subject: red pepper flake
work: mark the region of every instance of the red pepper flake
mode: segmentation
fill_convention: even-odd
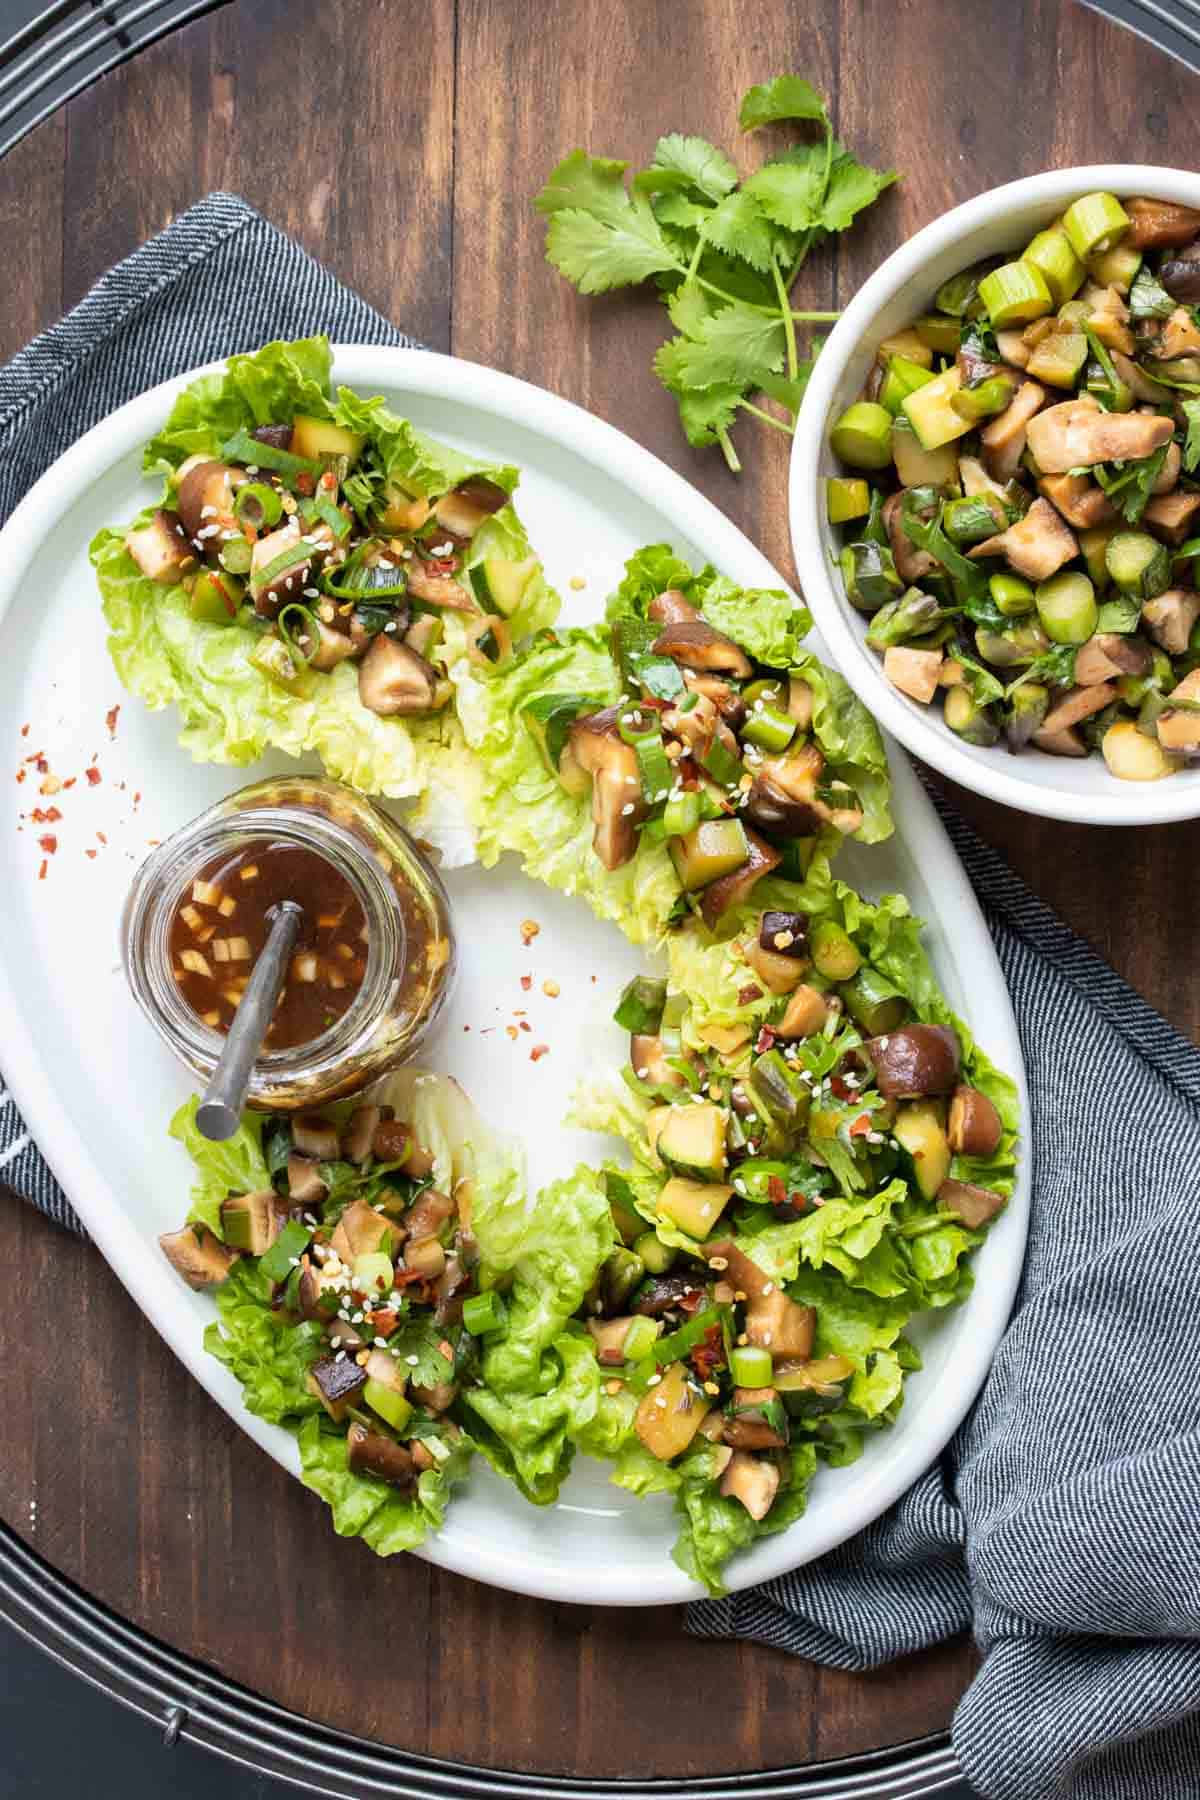
[[[835,1075],[830,1077],[830,1090],[838,1098],[845,1102],[851,1101],[855,1096],[855,1090],[849,1086],[841,1076]]]
[[[86,857],[93,860],[98,854],[96,850],[90,848],[86,848],[85,853]]]
[[[711,1379],[715,1371],[725,1364],[725,1352],[721,1328],[718,1324],[708,1327],[703,1341],[692,1349],[689,1359],[693,1368],[703,1381]]]
[[[748,1005],[761,998],[762,994],[761,988],[753,984],[749,984],[739,989],[737,997],[739,1005]]]
[[[47,856],[54,854],[58,847],[58,839],[54,834],[48,833],[38,839],[39,846]]]
[[[38,880],[44,880],[46,877],[48,866],[47,861],[43,860],[40,866],[38,876]]]
[[[119,704],[112,707],[106,714],[105,721],[110,737],[115,739],[119,713],[121,709]]]
[[[768,1026],[763,1026],[760,1030],[755,1045],[756,1054],[764,1054],[774,1046],[776,1039],[774,1032]]]
[[[39,764],[45,762],[45,756],[43,752],[35,752],[23,759],[27,763]]]
[[[142,797],[141,791],[135,791],[133,798],[133,804],[135,808],[139,805]]]
[[[530,991],[532,984],[532,974],[527,974],[520,977],[520,985],[523,991]]]
[[[71,777],[61,783],[62,788],[65,790],[72,788],[77,784],[77,777]]]
[[[311,497],[315,492],[316,481],[313,475],[307,471],[300,471],[295,477],[295,490],[306,497]]]
[[[100,770],[93,765],[86,768],[84,772],[87,782],[93,787],[100,784],[102,779]]]
[[[769,1200],[774,1204],[785,1204],[787,1200],[787,1191],[783,1179],[777,1175],[771,1175],[768,1179],[767,1187]]]
[[[532,1047],[529,1059],[532,1062],[536,1062],[549,1053],[550,1046],[544,1044],[540,1044]]]
[[[27,722],[20,727],[20,735],[23,739],[28,736],[30,729],[30,724]]]
[[[98,841],[103,845],[107,845],[108,839],[103,831],[97,830],[95,834]]]
[[[63,815],[55,805],[47,808],[34,807],[28,816],[33,822],[51,824],[59,822]]]
[[[24,767],[17,769],[16,776],[16,780],[19,785],[26,780],[28,771]]]
[[[531,1032],[532,1028],[528,1022],[523,1019],[520,1023],[520,1030],[526,1032]]]
[[[869,1114],[864,1112],[851,1123],[848,1129],[848,1135],[852,1137],[861,1137],[869,1133],[871,1129],[871,1119]]]
[[[396,1310],[391,1308],[379,1308],[371,1312],[368,1316],[375,1333],[387,1339],[397,1328],[400,1316]]]

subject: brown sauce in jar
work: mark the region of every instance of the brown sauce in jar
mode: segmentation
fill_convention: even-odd
[[[297,901],[304,909],[304,923],[266,1040],[267,1049],[277,1052],[313,1042],[346,1013],[358,993],[366,973],[368,933],[362,904],[349,880],[321,854],[293,842],[264,838],[210,860],[182,895],[171,920],[169,942],[173,975],[185,1000],[205,1024],[221,1032],[228,1031],[251,972],[266,943],[276,907],[284,898]]]

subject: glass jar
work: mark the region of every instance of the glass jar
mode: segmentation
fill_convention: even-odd
[[[448,902],[442,883],[404,830],[357,792],[325,779],[291,776],[265,779],[225,798],[160,845],[139,869],[125,904],[121,935],[122,962],[135,1000],[166,1045],[205,1083],[211,1076],[225,1041],[185,1000],[174,977],[170,944],[171,924],[193,881],[217,855],[241,853],[257,842],[294,843],[325,858],[354,889],[367,923],[367,958],[360,989],[346,1012],[321,1035],[294,1048],[261,1052],[252,1074],[247,1102],[258,1109],[287,1111],[313,1108],[355,1092],[411,1056],[446,1003],[457,965]]]

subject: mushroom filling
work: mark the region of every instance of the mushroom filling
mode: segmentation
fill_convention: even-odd
[[[188,1285],[199,1288],[221,1285],[238,1264],[252,1259],[270,1297],[271,1317],[280,1331],[303,1329],[304,1393],[325,1414],[325,1431],[345,1437],[348,1470],[411,1493],[424,1470],[445,1462],[464,1441],[459,1416],[460,1394],[480,1381],[480,1346],[486,1334],[505,1330],[505,1303],[499,1292],[478,1290],[479,1257],[471,1230],[468,1192],[446,1195],[432,1187],[432,1158],[390,1107],[366,1104],[339,1115],[266,1115],[261,1144],[273,1186],[256,1193],[229,1192],[219,1206],[220,1240],[208,1228],[189,1225],[160,1239],[164,1252]]]
[[[508,556],[503,535],[489,537],[485,527],[510,503],[507,489],[481,473],[439,492],[435,464],[421,471],[432,492],[411,492],[391,477],[373,437],[299,412],[288,420],[232,433],[217,456],[198,454],[186,458],[171,478],[169,502],[125,535],[125,547],[143,575],[164,586],[184,586],[193,619],[212,626],[249,625],[259,633],[249,661],[266,680],[307,699],[316,692],[311,676],[332,674],[342,662],[358,662],[360,703],[382,717],[437,714],[452,696],[443,665],[456,651],[442,642],[447,611],[466,616],[477,644],[493,626],[487,652],[495,663],[512,651],[507,621],[520,607],[537,575],[536,559]]]
[[[839,1334],[836,1291],[802,1279],[805,1264],[858,1278],[858,1259],[874,1260],[883,1291],[900,1294],[909,1268],[950,1268],[937,1259],[964,1251],[1007,1202],[1006,1127],[996,1100],[973,1077],[991,1085],[990,1071],[950,1023],[922,1018],[906,990],[870,961],[871,922],[859,924],[860,941],[832,917],[742,904],[726,947],[727,973],[743,1023],[712,1024],[703,1004],[663,980],[640,975],[623,991],[614,1018],[630,1032],[630,1061],[623,1077],[635,1096],[641,1126],[627,1132],[633,1167],[606,1166],[605,1181],[619,1243],[604,1262],[580,1312],[612,1400],[625,1399],[641,1450],[733,1500],[758,1524],[792,1485],[807,1445],[836,1457],[844,1432],[861,1432],[874,1358]],[[856,1247],[844,1264],[830,1248],[847,1229]],[[921,1248],[938,1232],[954,1232],[935,1253]]]
[[[971,266],[941,285],[927,311],[882,342],[864,390],[830,427],[830,447],[847,472],[827,480],[827,518],[843,532],[840,572],[847,599],[870,619],[865,634],[892,685],[922,707],[940,703],[946,725],[968,744],[1082,757],[1097,750],[1116,778],[1153,781],[1200,757],[1196,564],[1200,508],[1200,211],[1156,200],[1095,193],[1082,196],[1020,249]]]

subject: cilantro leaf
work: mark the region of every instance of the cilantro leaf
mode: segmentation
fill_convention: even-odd
[[[1187,432],[1183,452],[1183,467],[1189,473],[1194,472],[1200,462],[1200,398],[1192,398],[1181,401],[1180,405],[1187,422]]]
[[[791,231],[802,232],[818,225],[828,176],[826,144],[819,143],[794,147],[766,163],[743,184],[743,192],[751,195],[769,219]]]
[[[721,434],[727,432],[735,417],[743,395],[743,389],[736,383],[726,383],[703,389],[690,389],[675,393],[682,425],[689,443],[696,447],[704,447],[718,441]]]
[[[767,124],[787,120],[813,120],[828,126],[828,116],[821,97],[808,81],[796,75],[784,75],[769,82],[751,87],[743,97],[739,115],[739,126],[744,131],[750,131]]]
[[[737,302],[715,312],[696,326],[693,337],[674,339],[660,349],[654,365],[665,383],[675,391],[708,388],[728,382],[761,388],[763,375],[781,371],[786,348],[782,320]]]
[[[665,191],[656,194],[653,203],[654,214],[660,223],[672,226],[681,231],[696,232],[700,230],[711,215],[713,209],[688,197],[685,192]]]
[[[700,137],[673,133],[660,138],[655,150],[652,171],[666,171],[683,177],[686,183],[714,202],[719,201],[736,187],[738,178],[736,168],[724,153]]]
[[[712,314],[713,306],[704,290],[695,281],[685,281],[679,285],[667,300],[668,313],[677,330],[685,336],[694,337],[702,323]]]
[[[435,1324],[429,1315],[406,1318],[389,1340],[389,1349],[397,1352],[401,1371],[407,1376],[411,1385],[432,1387],[451,1378],[454,1365],[442,1353],[438,1346],[446,1337],[445,1330]]]
[[[1161,470],[1167,454],[1168,444],[1164,444],[1144,458],[1096,466],[1094,473],[1099,484],[1126,521],[1131,524],[1138,523],[1151,496],[1154,482]]]
[[[704,220],[700,228],[702,238],[730,255],[739,257],[757,270],[767,272],[771,268],[773,249],[773,236],[771,228],[752,195],[743,189],[729,194]]]
[[[588,157],[583,151],[574,151],[558,165],[534,204],[550,218],[546,247],[547,258],[586,295],[641,281],[656,273],[680,266],[645,198],[631,198],[622,179],[627,164],[613,159]]]
[[[797,375],[794,380],[783,375],[765,374],[760,379],[761,390],[794,413],[798,413],[814,365],[812,359],[802,360],[798,364]]]
[[[1052,686],[1068,687],[1073,685],[1075,661],[1079,646],[1059,643],[1035,659],[1006,690],[1007,697],[1028,681],[1044,682]]]
[[[943,529],[944,502],[939,504],[933,518],[926,522],[918,515],[916,495],[922,490],[906,489],[900,515],[902,529],[913,545],[928,552],[937,562],[950,580],[956,602],[969,619],[990,629],[1002,629],[1006,621],[990,595],[988,571],[983,565],[964,556],[951,541]]]
[[[1165,319],[1174,311],[1176,304],[1147,265],[1142,264],[1131,286],[1128,303],[1131,316],[1135,318],[1152,318]]]
[[[856,158],[835,140],[833,161],[819,222],[825,231],[838,232],[847,229],[857,214],[870,204],[898,178],[896,170],[878,171],[858,162]]]

